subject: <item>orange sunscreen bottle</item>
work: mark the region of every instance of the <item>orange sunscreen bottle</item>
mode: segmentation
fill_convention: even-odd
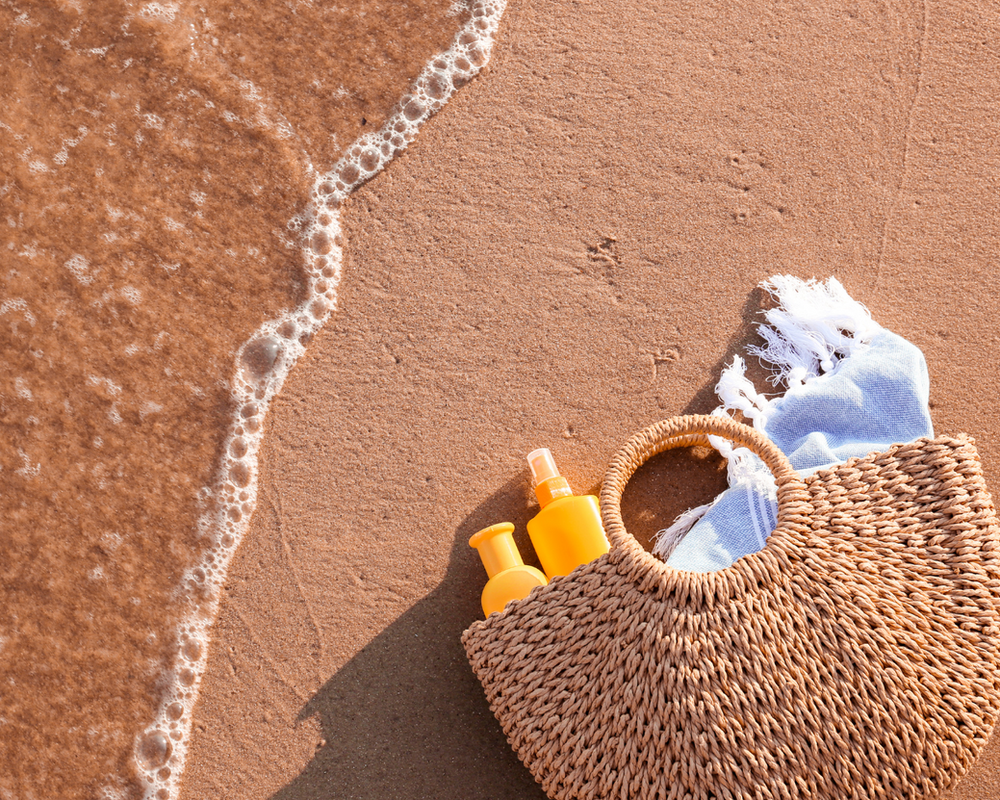
[[[542,509],[526,526],[537,555],[548,578],[567,574],[580,565],[586,564],[609,551],[609,544],[602,525],[598,499],[594,495],[574,496],[565,478],[559,474],[550,451],[546,448],[540,448],[530,453],[527,457],[535,485],[535,492]]]
[[[488,574],[489,579],[482,593],[482,607],[486,616],[502,610],[508,602],[526,597],[534,587],[547,585],[548,580],[538,569],[524,564],[512,535],[515,526],[510,523],[498,523],[479,531],[470,538],[469,545],[477,549]]]

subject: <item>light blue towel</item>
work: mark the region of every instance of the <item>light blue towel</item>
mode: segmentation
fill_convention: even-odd
[[[724,404],[714,413],[727,415],[738,408],[782,450],[801,474],[885,449],[892,444],[934,435],[929,410],[929,381],[924,356],[916,346],[876,324],[862,305],[853,300],[833,277],[824,283],[776,275],[763,284],[780,305],[768,312],[760,331],[767,344],[749,351],[774,369],[774,381],[788,387],[783,395],[769,398],[759,393],[744,375],[744,361],[739,357],[723,372],[717,391]],[[761,550],[776,524],[775,486],[768,469],[755,455],[712,437],[713,444],[729,459],[729,488],[712,503],[682,515],[669,529],[660,532],[654,552],[667,557],[667,564],[686,571],[708,572],[726,568],[742,556]]]

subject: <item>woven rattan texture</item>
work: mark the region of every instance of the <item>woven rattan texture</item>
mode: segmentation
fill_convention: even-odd
[[[779,524],[765,549],[720,572],[700,574],[676,571],[646,553],[623,529],[618,502],[625,483],[641,462],[660,449],[705,440],[663,424],[634,438],[631,450],[612,463],[601,500],[612,552],[472,625],[462,637],[470,662],[511,745],[552,799],[743,798],[880,799],[932,798],[963,775],[991,734],[1000,702],[1000,602],[1000,545],[996,517],[973,442],[967,437],[920,440],[800,480],[776,458],[766,458],[779,480]]]

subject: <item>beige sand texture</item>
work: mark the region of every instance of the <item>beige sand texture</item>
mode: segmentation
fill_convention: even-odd
[[[480,526],[506,519],[522,528],[533,512],[523,455],[535,446],[549,446],[576,490],[596,490],[610,456],[633,431],[665,416],[711,410],[719,368],[750,341],[764,298],[755,285],[773,273],[839,278],[881,323],[923,347],[931,372],[933,413],[938,431],[976,435],[990,485],[1000,486],[997,254],[1000,250],[997,16],[987,3],[639,3],[631,0],[536,3],[511,0],[488,73],[460,92],[401,158],[349,200],[345,216],[346,258],[338,312],[295,369],[272,411],[262,467],[262,496],[252,527],[231,570],[200,703],[184,798],[540,798],[543,794],[509,750],[464,659],[458,636],[476,615],[485,574],[466,541]],[[641,470],[626,495],[625,521],[641,539],[724,486],[717,457],[673,452]],[[1000,797],[1000,747],[995,742],[950,798],[976,800]]]

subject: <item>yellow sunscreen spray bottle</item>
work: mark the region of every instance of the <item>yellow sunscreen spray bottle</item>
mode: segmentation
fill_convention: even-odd
[[[479,531],[470,538],[469,545],[477,549],[490,579],[482,592],[482,607],[486,616],[502,610],[508,602],[526,597],[534,587],[548,584],[546,577],[536,568],[524,564],[512,535],[515,526],[510,523],[498,523]]]
[[[547,448],[540,448],[530,453],[527,457],[535,485],[535,492],[542,510],[526,525],[537,556],[549,580],[559,575],[566,575],[578,566],[586,564],[609,551],[609,544],[602,525],[598,498],[592,495],[574,496],[565,478],[559,474],[551,453]]]

